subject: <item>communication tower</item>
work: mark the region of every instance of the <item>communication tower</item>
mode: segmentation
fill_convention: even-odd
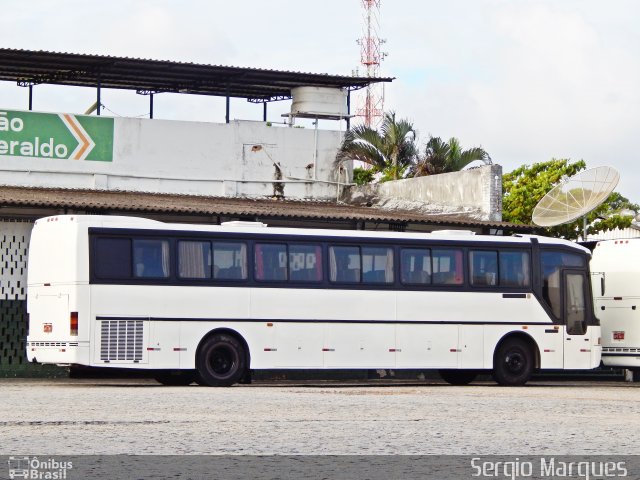
[[[379,37],[380,27],[380,6],[381,0],[361,0],[364,9],[363,16],[364,22],[362,36],[356,41],[360,45],[361,59],[361,64],[366,70],[366,77],[379,77],[381,63],[387,54],[381,51],[381,45],[387,41]],[[377,128],[382,118],[384,111],[384,87],[382,83],[375,83],[368,86],[359,102],[356,112],[356,116],[361,117],[365,125],[373,128]]]

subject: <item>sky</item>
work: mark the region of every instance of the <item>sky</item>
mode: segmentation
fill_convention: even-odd
[[[385,109],[411,121],[419,132],[418,143],[423,146],[431,135],[444,138],[457,137],[465,148],[481,145],[507,173],[521,165],[561,158],[585,161],[588,168],[610,164],[622,175],[617,191],[640,204],[640,160],[637,145],[640,139],[640,0],[381,0],[379,21],[386,57],[381,66],[381,75],[396,78],[385,87]],[[348,75],[359,68],[360,50],[356,41],[364,32],[362,0],[108,0],[1,0],[0,46],[8,48],[119,56],[211,64]],[[153,98],[155,118],[224,122],[224,99],[161,93]],[[95,90],[41,85],[34,89],[34,110],[82,113],[96,100]],[[148,114],[148,98],[126,91],[103,90],[104,115],[142,117]],[[0,109],[27,109],[28,89],[0,81]],[[233,98],[230,115],[237,119],[262,120],[262,107]],[[269,120],[282,121],[280,115],[288,110],[291,102],[277,102],[269,106]],[[330,121],[320,128],[341,128]]]

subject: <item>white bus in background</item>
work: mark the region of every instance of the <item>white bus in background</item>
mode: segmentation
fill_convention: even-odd
[[[37,220],[31,238],[28,269],[28,359],[33,362],[151,370],[160,383],[228,386],[248,379],[252,369],[437,369],[449,384],[467,384],[480,372],[490,372],[501,385],[522,385],[539,369],[593,369],[601,363],[600,327],[592,311],[588,250],[568,241],[534,236],[474,236],[470,232],[412,233],[270,228],[262,224],[237,222],[220,226],[167,224],[146,219],[110,216],[56,216]]]
[[[625,239],[601,241],[596,244],[591,262],[591,268],[595,279],[593,291],[596,314],[602,325],[602,342],[603,346],[602,361],[605,366],[626,368],[640,373],[640,239]]]

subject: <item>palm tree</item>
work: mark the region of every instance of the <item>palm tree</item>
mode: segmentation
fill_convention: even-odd
[[[346,132],[344,140],[337,157],[337,161],[356,160],[371,166],[374,171],[383,173],[383,180],[397,179],[401,178],[406,168],[414,161],[417,154],[417,148],[415,144],[416,134],[414,127],[409,121],[403,119],[397,120],[394,112],[384,114],[383,122],[379,132],[369,127],[363,125],[357,126]]]
[[[453,136],[448,142],[444,142],[440,137],[431,137],[426,145],[424,156],[418,159],[416,163],[411,167],[409,174],[415,177],[456,171],[460,170],[473,161],[480,160],[487,164],[492,164],[489,154],[483,149],[479,147],[475,147],[465,150],[463,150],[458,139]]]

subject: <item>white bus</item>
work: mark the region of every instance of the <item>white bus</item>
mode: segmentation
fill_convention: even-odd
[[[601,241],[596,244],[591,262],[591,268],[595,278],[599,278],[601,282],[595,282],[593,290],[596,311],[602,325],[602,361],[605,366],[621,367],[640,372],[640,239],[627,239]]]
[[[109,216],[56,216],[37,220],[31,238],[28,268],[28,359],[33,362],[152,370],[159,382],[166,384],[197,383],[222,387],[247,380],[252,369],[437,369],[448,383],[467,384],[480,372],[490,372],[501,385],[523,385],[536,369],[592,369],[601,363],[600,328],[594,315],[590,291],[589,250],[567,241],[533,236],[476,236],[468,232],[413,233],[267,228],[263,224],[236,222],[219,226],[168,224],[146,219]]]

